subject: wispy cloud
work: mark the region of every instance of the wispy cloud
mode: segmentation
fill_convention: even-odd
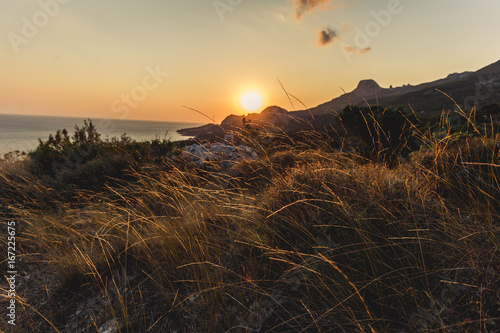
[[[318,46],[324,46],[328,44],[332,43],[336,41],[340,41],[342,39],[341,38],[335,30],[330,27],[327,27],[318,32],[318,38],[317,43],[318,41]]]
[[[287,18],[282,14],[281,13],[273,12],[272,14],[277,21],[282,22],[287,22]]]
[[[319,7],[324,10],[331,10],[344,7],[348,5],[350,1],[348,0],[295,0],[294,4],[295,6],[295,10],[296,20],[300,20],[305,13],[313,10]]]
[[[371,51],[371,47],[367,47],[362,49],[356,47],[348,46],[344,46],[343,48],[347,53],[360,55],[368,53]]]

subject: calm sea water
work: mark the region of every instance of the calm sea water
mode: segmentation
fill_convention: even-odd
[[[38,138],[46,140],[50,134],[55,134],[56,130],[61,129],[67,129],[69,134],[73,135],[75,124],[82,128],[85,118],[58,117],[40,116],[14,115],[0,114],[0,156],[10,151],[18,150],[27,152],[36,148],[38,144]],[[91,119],[97,127],[103,138],[121,137],[125,132],[129,137],[138,141],[149,140],[157,138],[161,139],[165,138],[174,141],[188,138],[175,132],[179,129],[198,126],[201,124],[191,123],[163,122],[149,121],[121,120],[111,120]]]

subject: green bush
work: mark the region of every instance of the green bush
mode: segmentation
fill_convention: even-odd
[[[40,140],[37,148],[29,154],[32,172],[39,175],[48,176],[62,183],[69,183],[84,186],[92,186],[101,184],[106,180],[112,178],[124,178],[130,168],[149,163],[161,163],[165,157],[173,152],[174,144],[168,140],[157,140],[138,142],[123,135],[120,139],[103,140],[90,119],[81,127],[75,126],[74,136],[69,136],[66,129],[58,130],[55,135],[51,134],[47,140]]]

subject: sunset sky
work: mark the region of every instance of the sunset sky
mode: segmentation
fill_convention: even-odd
[[[209,122],[206,118],[188,109],[184,105],[205,113],[220,123],[226,115],[247,113],[238,101],[245,92],[254,91],[262,97],[264,105],[279,105],[289,110],[293,110],[277,79],[287,90],[310,108],[340,95],[342,90],[351,91],[361,79],[373,78],[383,87],[422,83],[444,77],[451,73],[478,69],[500,59],[500,2],[496,0],[316,0],[56,0],[0,0],[0,113],[27,114],[195,122]],[[295,109],[304,108],[295,100]]]

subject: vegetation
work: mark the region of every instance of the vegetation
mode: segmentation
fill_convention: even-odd
[[[392,164],[396,163],[400,155],[407,157],[410,152],[415,149],[415,144],[412,140],[412,132],[413,128],[417,122],[416,116],[412,114],[406,115],[401,106],[394,110],[375,105],[371,107],[366,107],[348,106],[340,113],[340,117],[343,123],[347,128],[347,133],[359,137],[361,141],[358,151],[372,160],[377,160],[391,163]]]
[[[2,219],[18,221],[17,251],[19,271],[17,331],[22,332],[97,332],[114,324],[122,332],[491,332],[500,327],[500,255],[500,203],[500,136],[494,131],[484,131],[470,114],[459,113],[467,127],[461,132],[449,125],[449,117],[444,116],[435,124],[419,122],[400,109],[388,110],[379,106],[368,108],[348,108],[341,114],[338,126],[275,135],[272,142],[240,133],[243,143],[259,151],[259,160],[243,160],[227,169],[192,165],[175,152],[180,147],[168,142],[137,143],[129,139],[102,141],[90,122],[70,137],[64,130],[40,144],[25,160],[4,161],[0,167],[0,213]],[[1,318],[0,329],[7,329],[6,317]],[[3,297],[0,306],[6,306],[8,299]]]
[[[106,180],[113,178],[123,179],[126,175],[126,171],[132,168],[137,168],[145,164],[156,164],[161,163],[162,159],[173,152],[173,143],[166,140],[160,141],[159,139],[143,142],[134,141],[124,135],[119,139],[103,140],[91,120],[85,121],[82,128],[75,126],[74,135],[70,137],[66,130],[58,130],[54,136],[50,135],[47,141],[40,140],[37,149],[29,153],[29,168],[32,173],[39,176],[48,176],[55,179],[65,185],[78,185],[93,188],[100,185]]]

